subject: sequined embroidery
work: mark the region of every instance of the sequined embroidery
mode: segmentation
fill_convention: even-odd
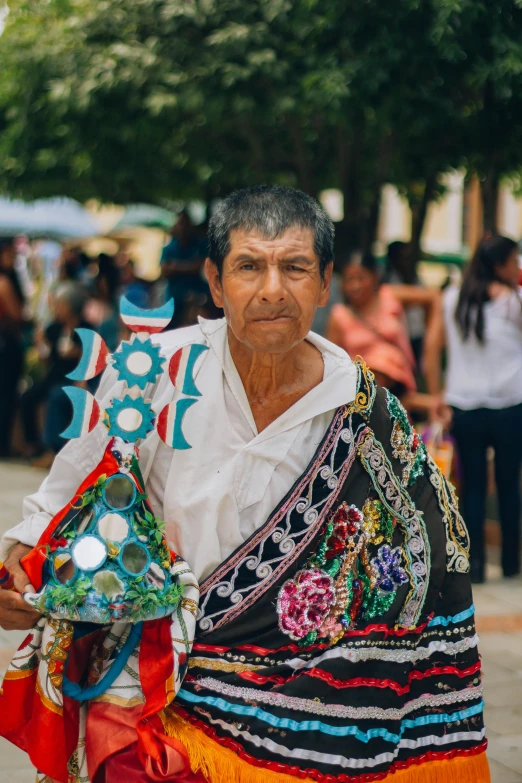
[[[398,459],[404,467],[402,473],[402,487],[410,486],[422,475],[427,457],[426,447],[415,429],[411,424],[404,408],[398,399],[386,389],[387,405],[393,424],[391,439],[391,443],[393,450],[393,456]]]
[[[417,510],[412,500],[397,478],[382,445],[375,438],[373,433],[369,432],[359,450],[361,461],[368,473],[383,505],[397,520],[404,532],[405,538],[403,549],[406,561],[405,568],[411,587],[403,606],[398,621],[400,627],[412,628],[418,624],[425,600],[430,570],[430,547],[422,512]]]
[[[302,646],[320,642],[335,643],[361,618],[369,620],[386,612],[393,602],[398,587],[409,579],[401,564],[402,553],[399,547],[390,548],[395,521],[378,500],[368,500],[362,511],[343,502],[328,521],[320,543],[304,568],[281,586],[277,603],[280,630]]]
[[[428,456],[428,466],[430,477],[430,481],[436,490],[439,507],[444,521],[446,536],[446,548],[447,560],[446,567],[448,572],[468,573],[469,569],[469,550],[470,544],[468,531],[459,511],[457,498],[453,487],[442,474],[432,458]]]

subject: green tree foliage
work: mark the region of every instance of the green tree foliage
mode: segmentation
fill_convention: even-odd
[[[381,185],[391,181],[408,197],[413,211],[413,238],[418,246],[428,203],[440,192],[440,174],[462,164],[481,175],[485,189],[520,168],[517,116],[522,68],[522,20],[519,2],[500,0],[494,5],[480,0],[300,0],[108,0],[10,0],[11,11],[3,37],[0,88],[0,186],[14,194],[33,196],[64,192],[82,199],[92,196],[120,202],[198,197],[208,200],[243,185],[269,181],[298,185],[314,195],[327,186],[343,190],[346,216],[338,231],[344,246],[369,245],[376,234]]]

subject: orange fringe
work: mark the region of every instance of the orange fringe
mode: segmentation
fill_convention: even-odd
[[[203,731],[184,719],[172,709],[162,715],[165,733],[169,736],[177,739],[186,747],[192,773],[201,773],[209,783],[318,783],[310,778],[300,778],[249,764],[230,749],[221,745],[206,735]],[[382,780],[392,783],[490,783],[489,767],[485,752],[473,756],[459,757],[449,760],[426,762],[418,765],[414,764],[407,769],[392,772]]]

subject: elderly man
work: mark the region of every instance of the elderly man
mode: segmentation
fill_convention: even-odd
[[[362,361],[355,363],[340,349],[309,331],[317,307],[327,304],[332,271],[333,225],[318,204],[300,191],[274,186],[242,190],[225,199],[211,220],[206,271],[214,300],[226,317],[158,337],[166,358],[182,346],[201,341],[208,347],[196,372],[202,398],[186,428],[192,451],[171,451],[152,433],[141,448],[140,462],[154,510],[165,519],[170,539],[202,583],[195,642],[186,677],[163,721],[166,733],[176,740],[192,769],[163,778],[218,783],[393,780],[404,782],[489,781],[485,750],[480,673],[468,566],[468,537],[452,490],[424,449],[397,400],[377,385]],[[25,501],[24,521],[3,538],[3,553],[22,590],[27,581],[17,563],[102,454],[108,440],[101,426],[85,439],[64,448],[39,492]],[[122,735],[96,773],[94,781],[150,781],[127,735]],[[5,628],[30,628],[35,618],[19,596],[0,594],[0,624]],[[156,411],[170,401],[173,389],[165,378],[151,391]],[[99,391],[103,405],[114,395],[114,378],[108,370]]]

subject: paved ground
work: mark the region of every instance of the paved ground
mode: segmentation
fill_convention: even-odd
[[[500,569],[494,562],[496,553],[492,551],[487,584],[474,590],[478,629],[481,637],[481,651],[483,659],[484,683],[489,743],[489,756],[492,773],[492,783],[522,783],[522,578],[506,581],[500,579]],[[4,463],[1,467],[0,480],[0,533],[19,521],[22,497],[37,488],[44,474],[21,465]],[[28,764],[25,755],[3,740],[0,740],[0,783],[34,783],[34,773]],[[13,651],[25,635],[0,631],[0,672],[7,666]]]

